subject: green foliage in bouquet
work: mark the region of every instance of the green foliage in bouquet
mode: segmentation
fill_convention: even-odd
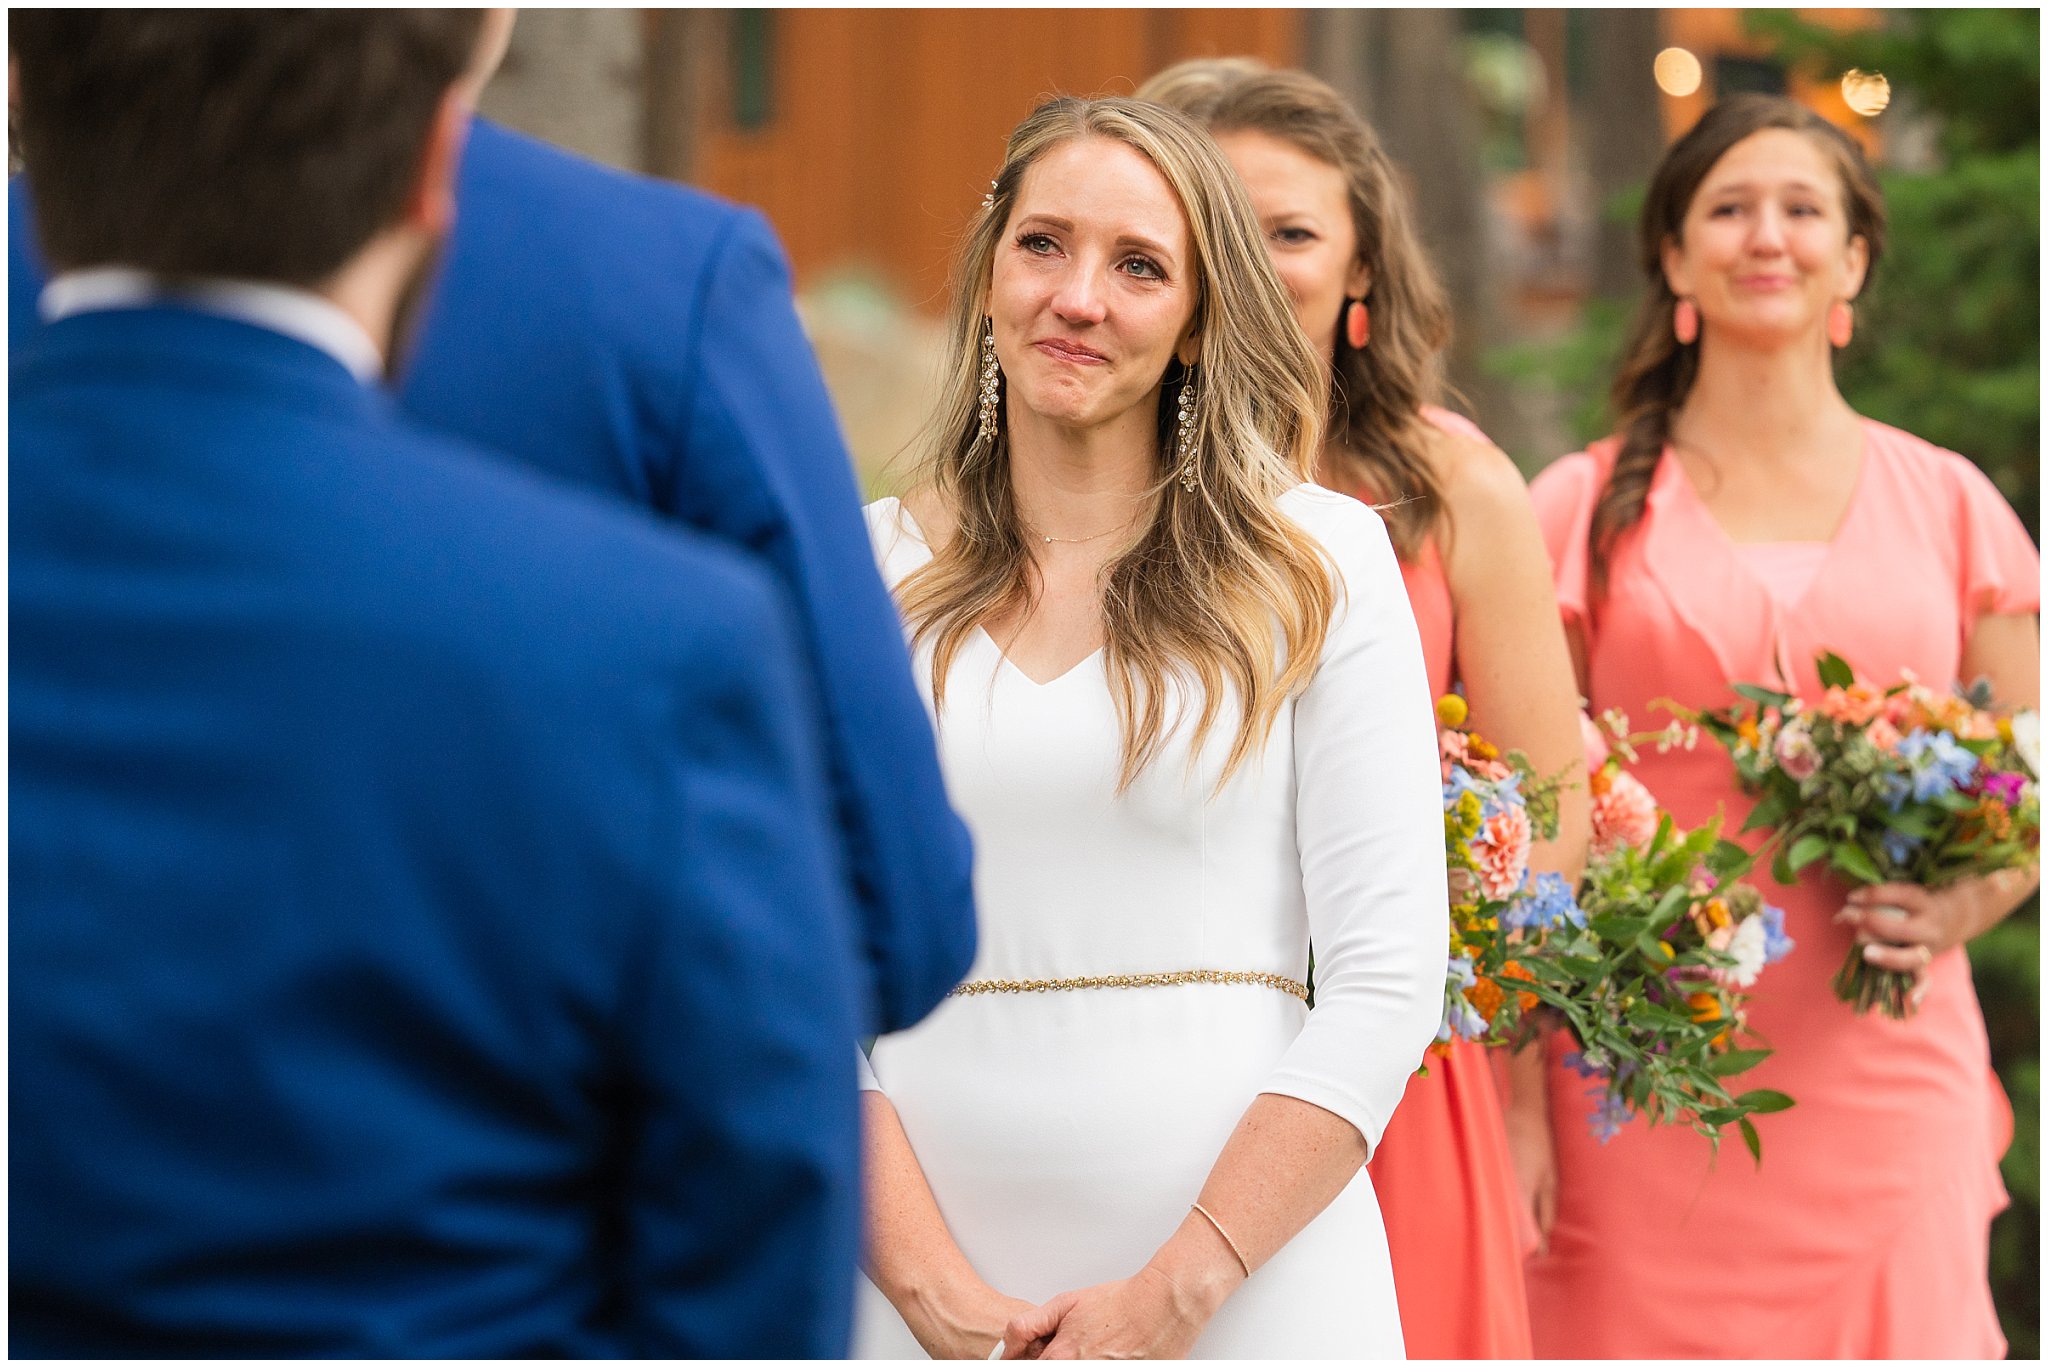
[[[1767,907],[1755,890],[1734,881],[1750,868],[1751,855],[1720,837],[1718,821],[1687,833],[1661,813],[1653,833],[1642,843],[1617,842],[1590,862],[1576,898],[1582,917],[1553,921],[1518,957],[1533,977],[1527,988],[1574,1034],[1581,1047],[1567,1062],[1597,1084],[1593,1131],[1605,1141],[1636,1113],[1662,1123],[1686,1122],[1718,1147],[1723,1127],[1735,1124],[1754,1159],[1761,1159],[1761,1140],[1750,1116],[1793,1106],[1792,1098],[1772,1090],[1731,1091],[1729,1080],[1759,1063],[1771,1053],[1745,1033],[1742,993],[1766,964],[1790,950],[1779,909]]]
[[[1604,1142],[1639,1113],[1653,1123],[1687,1122],[1718,1146],[1723,1127],[1736,1123],[1754,1156],[1761,1144],[1750,1115],[1789,1107],[1792,1099],[1764,1089],[1733,1094],[1728,1081],[1769,1054],[1741,1039],[1744,991],[1766,964],[1790,950],[1780,912],[1734,880],[1749,869],[1750,855],[1718,837],[1718,825],[1682,833],[1621,764],[1639,741],[1678,745],[1686,727],[1632,737],[1619,714],[1605,719],[1616,753],[1587,777],[1594,796],[1594,855],[1577,893],[1560,875],[1528,870],[1531,844],[1556,835],[1563,775],[1540,777],[1520,752],[1502,753],[1477,733],[1465,730],[1465,702],[1453,694],[1438,701],[1451,938],[1438,1053],[1460,1038],[1488,1045],[1527,1045],[1545,1018],[1569,1028],[1581,1046],[1571,1057],[1582,1076],[1596,1080],[1593,1128]]]

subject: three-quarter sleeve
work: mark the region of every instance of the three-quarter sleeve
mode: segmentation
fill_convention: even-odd
[[[1315,1006],[1263,1090],[1301,1098],[1346,1119],[1374,1147],[1441,1021],[1448,921],[1436,728],[1418,636],[1393,550],[1380,519],[1362,504],[1322,491],[1303,490],[1307,524],[1323,543],[1343,582],[1319,669],[1294,706],[1296,836],[1314,960]]]
[[[1559,611],[1567,625],[1586,629],[1590,568],[1589,536],[1601,478],[1598,464],[1589,452],[1580,452],[1559,459],[1543,470],[1530,485],[1530,496],[1550,560]]]
[[[1962,457],[1946,452],[1954,493],[1960,553],[1960,619],[1966,630],[1982,615],[2037,613],[2040,607],[2040,553],[2006,498],[1982,471]]]

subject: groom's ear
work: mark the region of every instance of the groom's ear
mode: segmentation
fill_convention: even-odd
[[[456,211],[455,186],[461,155],[474,109],[474,91],[460,81],[443,93],[435,114],[414,184],[405,204],[404,225],[437,240],[444,238],[453,226]]]

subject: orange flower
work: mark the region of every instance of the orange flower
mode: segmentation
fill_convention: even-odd
[[[1534,982],[1534,976],[1516,961],[1510,960],[1502,967],[1501,976],[1505,978],[1528,982]],[[1535,1008],[1539,1000],[1534,993],[1526,991],[1518,991],[1516,995],[1520,1010],[1526,1012]]]
[[[1500,753],[1497,748],[1476,733],[1467,733],[1467,751],[1473,758],[1481,760],[1493,760],[1498,758]]]
[[[1737,728],[1738,738],[1747,746],[1753,749],[1760,749],[1762,745],[1761,734],[1754,718],[1745,715],[1738,721]]]
[[[1686,1000],[1691,1010],[1692,1020],[1698,1023],[1705,1023],[1720,1020],[1723,1014],[1720,1002],[1716,994],[1710,991],[1700,991],[1689,995]]]
[[[1886,701],[1883,695],[1869,686],[1859,682],[1844,688],[1833,686],[1826,689],[1818,709],[1822,715],[1836,721],[1861,726],[1879,715]]]
[[[1489,978],[1480,978],[1474,985],[1464,990],[1464,995],[1478,1013],[1491,1024],[1504,1002],[1505,995],[1498,985]]]

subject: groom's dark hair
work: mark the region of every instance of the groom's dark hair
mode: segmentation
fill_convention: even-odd
[[[475,57],[483,19],[481,10],[181,11],[16,9],[10,12],[10,48],[17,75],[19,149],[35,199],[39,236],[53,271],[119,263],[170,277],[234,277],[305,286],[324,281],[403,211],[440,102]]]

